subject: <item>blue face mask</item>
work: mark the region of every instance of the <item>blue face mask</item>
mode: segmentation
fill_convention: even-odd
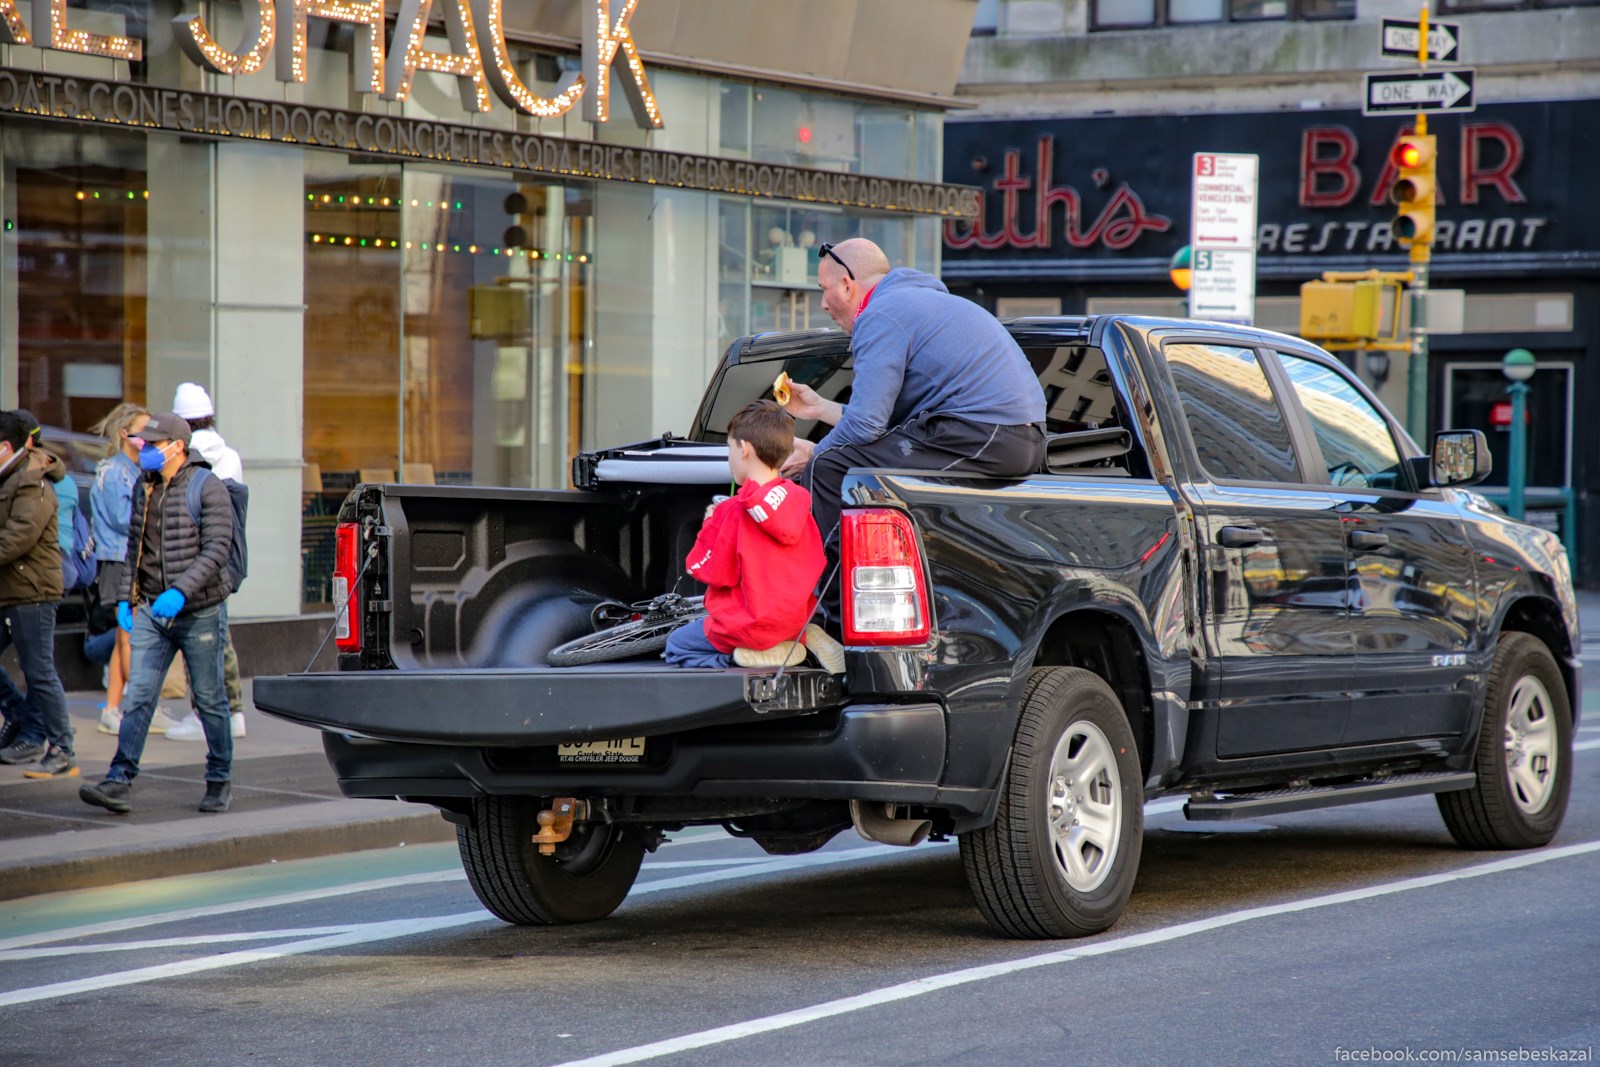
[[[166,463],[166,457],[159,447],[152,444],[147,443],[140,449],[139,464],[142,470],[146,472],[160,472]]]

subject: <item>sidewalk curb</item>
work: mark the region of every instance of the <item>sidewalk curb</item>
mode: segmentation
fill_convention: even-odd
[[[159,824],[144,831],[170,831],[170,838],[129,842],[142,834],[110,829],[90,832],[81,836],[99,838],[89,847],[67,847],[63,857],[18,858],[0,862],[0,900],[136,881],[397,846],[455,841],[455,829],[430,808],[398,814],[362,812],[353,818],[347,805],[375,803],[366,801],[333,801],[303,806],[312,809],[298,825],[282,826],[283,808],[269,813],[280,824],[275,827],[207,827],[203,833],[185,833],[189,824]],[[391,808],[395,802],[377,801]]]

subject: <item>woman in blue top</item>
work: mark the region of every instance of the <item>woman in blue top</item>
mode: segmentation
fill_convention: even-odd
[[[132,513],[134,490],[140,479],[138,433],[150,419],[150,413],[141,406],[123,402],[92,428],[107,439],[107,457],[98,463],[90,498],[100,601],[105,604],[115,604],[126,565],[126,552]],[[116,642],[110,661],[107,693],[98,728],[101,733],[118,735],[121,722],[120,702],[130,666],[131,648],[129,634],[115,626]],[[163,732],[173,722],[162,709],[157,709],[150,732]]]

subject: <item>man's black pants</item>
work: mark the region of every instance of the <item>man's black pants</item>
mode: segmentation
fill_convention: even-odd
[[[1041,470],[1045,453],[1043,428],[1036,424],[1005,426],[973,422],[954,416],[927,413],[907,421],[874,442],[830,448],[812,457],[802,481],[812,496],[812,511],[827,547],[830,564],[838,558],[838,522],[843,505],[842,483],[850,468],[911,469],[1002,478],[1020,478]],[[831,617],[838,618],[839,581],[836,577],[822,599]]]

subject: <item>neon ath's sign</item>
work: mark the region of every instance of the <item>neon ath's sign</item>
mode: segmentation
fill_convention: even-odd
[[[563,84],[553,96],[541,97],[528,88],[512,63],[504,32],[504,0],[441,0],[450,51],[428,49],[423,40],[434,0],[402,0],[393,38],[386,41],[384,0],[241,0],[244,18],[242,41],[231,51],[214,38],[200,13],[180,15],[172,23],[178,44],[193,62],[220,75],[252,75],[274,62],[274,77],[285,83],[304,83],[308,74],[308,23],[312,18],[352,25],[356,28],[355,88],[388,100],[407,100],[418,70],[457,77],[464,109],[489,112],[493,95],[520,113],[542,118],[560,117],[582,101],[584,120],[604,123],[611,117],[611,74],[614,66],[636,122],[648,129],[665,125],[629,26],[640,0],[585,0],[581,73]],[[143,58],[143,43],[130,37],[89,33],[69,26],[67,0],[33,0],[33,30],[23,20],[16,0],[0,0],[0,42],[133,61]]]

